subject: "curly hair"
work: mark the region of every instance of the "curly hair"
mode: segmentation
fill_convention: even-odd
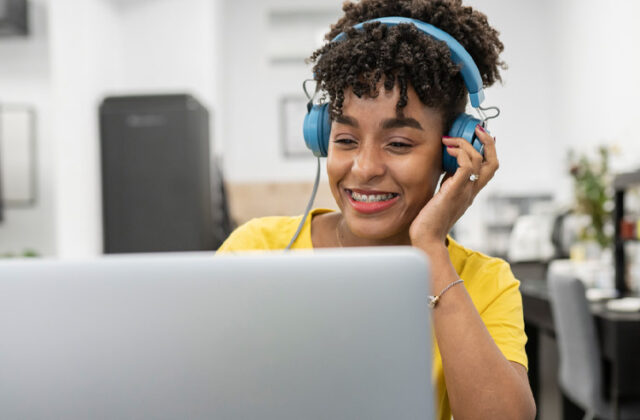
[[[402,24],[392,27],[377,23],[366,24],[361,31],[352,28],[358,23],[385,16],[399,16],[421,20],[443,30],[455,38],[472,56],[480,72],[485,87],[501,80],[499,69],[507,66],[498,58],[504,47],[499,38],[499,32],[490,26],[484,14],[462,5],[462,0],[363,0],[358,3],[347,2],[343,4],[344,16],[335,23],[324,37],[329,41],[342,32],[347,36],[341,41],[327,43],[312,54],[308,60],[315,63],[313,70],[319,89],[329,94],[331,119],[342,114],[345,90],[351,88],[358,97],[365,95],[375,98],[378,94],[378,84],[383,81],[384,90],[392,90],[397,84],[400,90],[400,96],[395,110],[400,116],[408,101],[407,87],[412,86],[423,104],[438,109],[444,118],[444,125],[447,131],[457,114],[464,111],[467,100],[467,91],[458,66],[452,62],[449,49],[445,42],[438,41],[409,24]]]

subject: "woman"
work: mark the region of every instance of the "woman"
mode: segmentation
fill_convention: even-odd
[[[354,25],[376,18],[394,16],[413,18],[430,24],[450,34],[470,53],[480,72],[483,86],[489,86],[499,79],[499,54],[503,48],[496,30],[490,27],[484,15],[454,0],[363,0],[357,4],[344,3],[344,15],[326,35],[328,41],[345,32],[343,39],[326,44],[312,55],[315,78],[330,100],[331,128],[328,147],[327,170],[331,191],[341,212],[319,209],[310,212],[292,248],[409,245],[419,248],[429,256],[432,272],[432,287],[434,295],[433,323],[436,340],[434,355],[434,378],[440,419],[482,419],[515,419],[535,417],[535,406],[527,379],[524,329],[519,285],[506,262],[466,249],[446,235],[498,169],[495,140],[478,125],[474,132],[484,147],[484,157],[465,139],[445,136],[457,115],[464,111],[467,100],[467,89],[460,74],[460,66],[453,63],[447,46],[406,23],[392,27],[373,22],[355,30]],[[302,218],[271,217],[253,220],[237,229],[219,250],[285,249]],[[442,147],[459,163],[455,173],[446,175],[437,191],[438,181],[442,174]]]

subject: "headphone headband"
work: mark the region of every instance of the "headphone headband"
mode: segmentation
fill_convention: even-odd
[[[366,24],[375,22],[379,22],[387,26],[396,26],[403,23],[412,24],[419,30],[437,40],[445,42],[449,48],[453,63],[461,65],[461,74],[469,94],[471,104],[475,109],[485,100],[482,79],[479,71],[472,57],[458,41],[450,35],[442,30],[430,24],[414,19],[402,17],[384,17],[370,20],[357,24],[353,28],[360,30]],[[346,35],[343,31],[335,37],[331,42],[343,40]]]

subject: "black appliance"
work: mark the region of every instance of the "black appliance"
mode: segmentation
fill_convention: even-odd
[[[105,99],[100,106],[100,123],[103,201],[104,253],[211,250],[215,249],[221,240],[215,238],[212,214],[209,139],[209,114],[205,107],[190,95],[162,95],[111,97]]]
[[[27,0],[0,0],[0,36],[20,36],[28,34],[28,23],[27,19],[28,11]]]

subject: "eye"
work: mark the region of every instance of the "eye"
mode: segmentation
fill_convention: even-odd
[[[333,141],[336,144],[345,147],[352,147],[356,145],[356,141],[350,138],[346,138],[342,137],[344,138],[338,138]]]
[[[388,143],[388,146],[390,150],[396,153],[406,153],[410,151],[413,146],[412,144],[405,141],[393,141]]]

